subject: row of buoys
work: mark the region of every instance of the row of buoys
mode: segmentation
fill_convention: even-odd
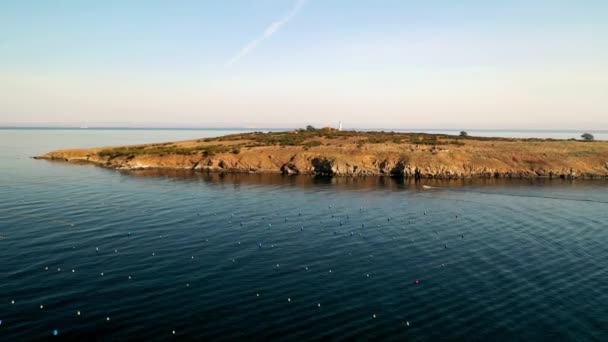
[[[54,336],[59,335],[59,330],[55,328],[52,332]],[[421,283],[419,279],[415,279],[414,283],[417,285]],[[81,317],[81,311],[77,309],[76,315]],[[408,326],[410,325],[410,321],[401,322]],[[96,253],[100,253],[99,247],[96,247]],[[342,226],[344,223],[344,221],[339,221],[339,225]],[[288,218],[284,217],[284,222],[288,222]],[[387,221],[391,222],[391,217],[387,217]],[[317,303],[317,307],[321,308],[321,303]],[[44,309],[44,305],[39,305],[40,309]],[[110,321],[110,317],[106,316],[106,321]],[[307,271],[310,269],[307,266],[303,268]],[[291,298],[287,298],[288,303],[292,301]],[[272,227],[272,223],[268,223],[268,227]],[[350,232],[350,236],[354,236],[354,232]],[[15,304],[15,300],[11,300],[11,304]],[[172,334],[176,334],[176,330],[172,330]],[[259,248],[262,248],[262,243],[259,243]],[[329,269],[328,272],[332,274],[332,269]],[[366,274],[366,277],[369,278],[371,274]],[[464,235],[462,234],[460,239],[464,239]],[[114,253],[118,253],[117,249],[114,249]],[[187,283],[185,287],[189,287],[190,283]],[[376,314],[373,314],[372,317],[377,318]],[[300,230],[303,231],[303,226],[300,226]],[[366,224],[362,224],[361,227],[364,228]],[[276,264],[277,269],[281,264]],[[60,266],[56,271],[61,271]],[[128,278],[130,280],[133,278],[129,275]],[[258,297],[261,295],[257,292],[256,295]],[[363,211],[363,207],[361,207],[359,211]],[[301,212],[299,212],[297,216],[301,216]],[[413,222],[413,220],[409,220],[409,224]],[[243,227],[243,221],[239,224]],[[131,236],[131,232],[128,232],[128,236]],[[447,249],[447,243],[443,247]],[[155,256],[155,252],[152,252],[152,256]],[[232,259],[232,263],[236,261],[236,259]],[[72,269],[72,273],[74,273],[76,269]],[[99,275],[104,276],[103,271]],[[446,267],[443,263],[441,267]],[[48,266],[44,269],[48,271]],[[329,209],[333,208],[330,204]],[[239,240],[238,245],[242,244]],[[191,259],[194,259],[194,256],[191,256]],[[0,325],[2,324],[2,320],[0,320]],[[162,238],[163,234],[158,237]],[[332,219],[336,216],[332,215]],[[394,235],[392,239],[396,239]],[[346,216],[347,220],[350,217]],[[337,234],[334,230],[334,235]],[[425,210],[424,215],[427,214]],[[209,241],[206,238],[205,241]],[[275,247],[272,244],[271,247]],[[371,254],[370,257],[374,257]],[[455,216],[458,218],[458,215]]]

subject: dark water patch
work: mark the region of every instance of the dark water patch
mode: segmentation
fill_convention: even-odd
[[[387,340],[603,340],[607,339],[608,275],[608,221],[606,183],[601,181],[531,180],[431,180],[420,183],[386,177],[343,178],[269,175],[137,172],[127,173],[93,167],[17,160],[1,164],[0,193],[0,341],[48,339],[57,328],[60,338],[71,340],[165,340],[169,339],[222,340],[248,339],[261,340],[378,339]],[[440,189],[425,189],[423,184]]]

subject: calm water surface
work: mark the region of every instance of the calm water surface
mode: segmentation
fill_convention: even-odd
[[[435,189],[423,190],[420,184],[388,178],[318,178],[305,176],[192,174],[181,172],[120,172],[97,167],[31,160],[31,156],[57,148],[108,145],[196,138],[229,133],[221,131],[0,130],[0,341],[47,339],[152,340],[183,339],[214,340],[332,340],[373,339],[394,341],[452,339],[485,340],[608,340],[608,184],[603,181],[475,181],[425,182]]]

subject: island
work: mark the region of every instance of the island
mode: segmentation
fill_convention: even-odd
[[[188,170],[195,172],[231,172],[299,174],[308,174],[334,176],[356,176],[379,175],[414,178],[527,178],[608,179],[608,141],[498,138],[468,136],[464,131],[461,135],[386,132],[380,131],[344,131],[331,128],[317,129],[309,127],[305,129],[277,132],[255,132],[184,141],[125,146],[58,150],[33,158],[79,163],[90,163],[109,168],[124,170],[157,169]]]

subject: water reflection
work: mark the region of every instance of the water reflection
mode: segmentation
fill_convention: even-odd
[[[451,179],[424,179],[417,181],[411,178],[380,176],[358,176],[354,177],[342,176],[335,177],[312,175],[287,175],[267,173],[228,173],[206,172],[195,172],[188,170],[172,170],[150,169],[148,170],[141,170],[119,171],[126,175],[138,177],[167,178],[185,181],[192,181],[213,184],[232,185],[237,187],[241,185],[277,187],[300,187],[305,188],[329,186],[333,189],[350,190],[434,190],[434,188],[490,187],[507,187],[511,188],[528,187],[557,186],[561,187],[586,186],[595,187],[608,185],[608,180],[575,180],[553,179],[507,179],[485,178]]]

